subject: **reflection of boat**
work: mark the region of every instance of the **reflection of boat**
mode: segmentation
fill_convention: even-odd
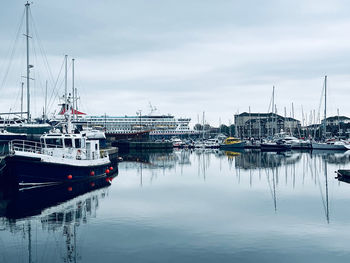
[[[237,149],[235,148],[243,149],[246,143],[237,138],[231,137],[229,137],[225,139],[221,145],[220,143],[220,149]]]
[[[91,179],[84,181],[61,184],[41,187],[23,188],[12,188],[7,185],[3,186],[1,205],[0,215],[9,218],[22,218],[41,214],[44,210],[58,205],[62,206],[66,202],[72,199],[89,192],[109,186],[116,173],[114,175],[107,178],[101,178]]]
[[[238,152],[228,151],[226,151],[224,152],[226,156],[230,159],[231,158],[237,157],[238,156],[242,154]]]

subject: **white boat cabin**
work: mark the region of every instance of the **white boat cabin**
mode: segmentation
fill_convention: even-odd
[[[53,133],[49,133],[41,136],[40,140],[41,144],[41,153],[44,154],[64,158],[82,160],[93,160],[105,157],[100,155],[100,149],[98,140],[89,140],[84,136],[80,134],[69,134]]]

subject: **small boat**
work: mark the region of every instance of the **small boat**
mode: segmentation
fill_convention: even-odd
[[[324,142],[312,142],[312,149],[317,150],[343,150],[345,151],[350,149],[350,145],[349,145],[342,141],[328,141]]]
[[[219,141],[216,139],[206,139],[208,140],[204,141],[204,148],[210,148],[214,149],[215,148],[219,148],[220,146]]]
[[[99,177],[108,175],[113,168],[110,161],[107,151],[100,150],[99,141],[94,139],[88,139],[85,133],[75,133],[71,121],[71,115],[68,110],[66,116],[67,119],[62,132],[57,129],[42,135],[39,142],[23,140],[14,140],[9,143],[9,154],[6,158],[6,163],[14,178],[8,178],[22,186],[47,185],[81,180],[93,177]],[[66,101],[67,107],[71,107],[69,96]]]
[[[184,146],[184,144],[182,140],[176,137],[173,137],[171,140],[171,141],[173,145],[173,147],[178,148],[180,148]]]
[[[220,143],[220,149],[243,149],[245,146],[245,142],[244,142],[237,138],[233,137],[229,137],[225,139],[221,145]]]
[[[350,179],[350,170],[346,169],[340,169],[334,173],[337,173],[338,176],[341,177]]]

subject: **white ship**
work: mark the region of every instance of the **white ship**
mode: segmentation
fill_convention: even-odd
[[[176,118],[171,115],[147,115],[143,116],[85,116],[80,118],[78,122],[86,123],[88,126],[98,128],[103,128],[107,134],[131,134],[143,132],[149,132],[150,136],[157,137],[187,136],[194,135],[199,135],[198,131],[190,129],[189,124],[191,120],[190,118]]]

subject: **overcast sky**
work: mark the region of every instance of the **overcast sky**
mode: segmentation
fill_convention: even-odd
[[[350,85],[350,6],[347,1],[298,0],[290,1],[272,0],[268,1],[254,0],[235,1],[183,0],[131,0],[127,1],[115,0],[85,1],[79,0],[37,0],[30,6],[40,40],[32,40],[33,87],[33,115],[39,115],[44,103],[45,79],[49,80],[49,99],[52,92],[54,82],[44,65],[40,49],[44,50],[54,79],[57,78],[65,54],[76,59],[76,83],[81,99],[81,109],[89,114],[134,115],[140,109],[144,115],[149,113],[149,102],[158,109],[159,114],[172,114],[178,117],[191,117],[194,124],[205,110],[206,121],[215,126],[220,122],[228,124],[234,114],[248,111],[250,106],[252,112],[266,112],[270,103],[273,84],[276,88],[276,100],[278,114],[284,115],[284,106],[290,116],[292,101],[296,117],[301,119],[302,111],[310,118],[310,111],[319,109],[324,76],[328,74],[328,115],[336,115],[338,107],[341,115],[350,115],[349,91]],[[3,0],[0,12],[0,111],[19,110],[21,77],[25,71],[23,27],[20,32],[10,69],[9,60],[24,9],[24,1]],[[64,90],[61,74],[58,86],[60,95]],[[50,99],[50,110],[54,111],[58,102]]]

